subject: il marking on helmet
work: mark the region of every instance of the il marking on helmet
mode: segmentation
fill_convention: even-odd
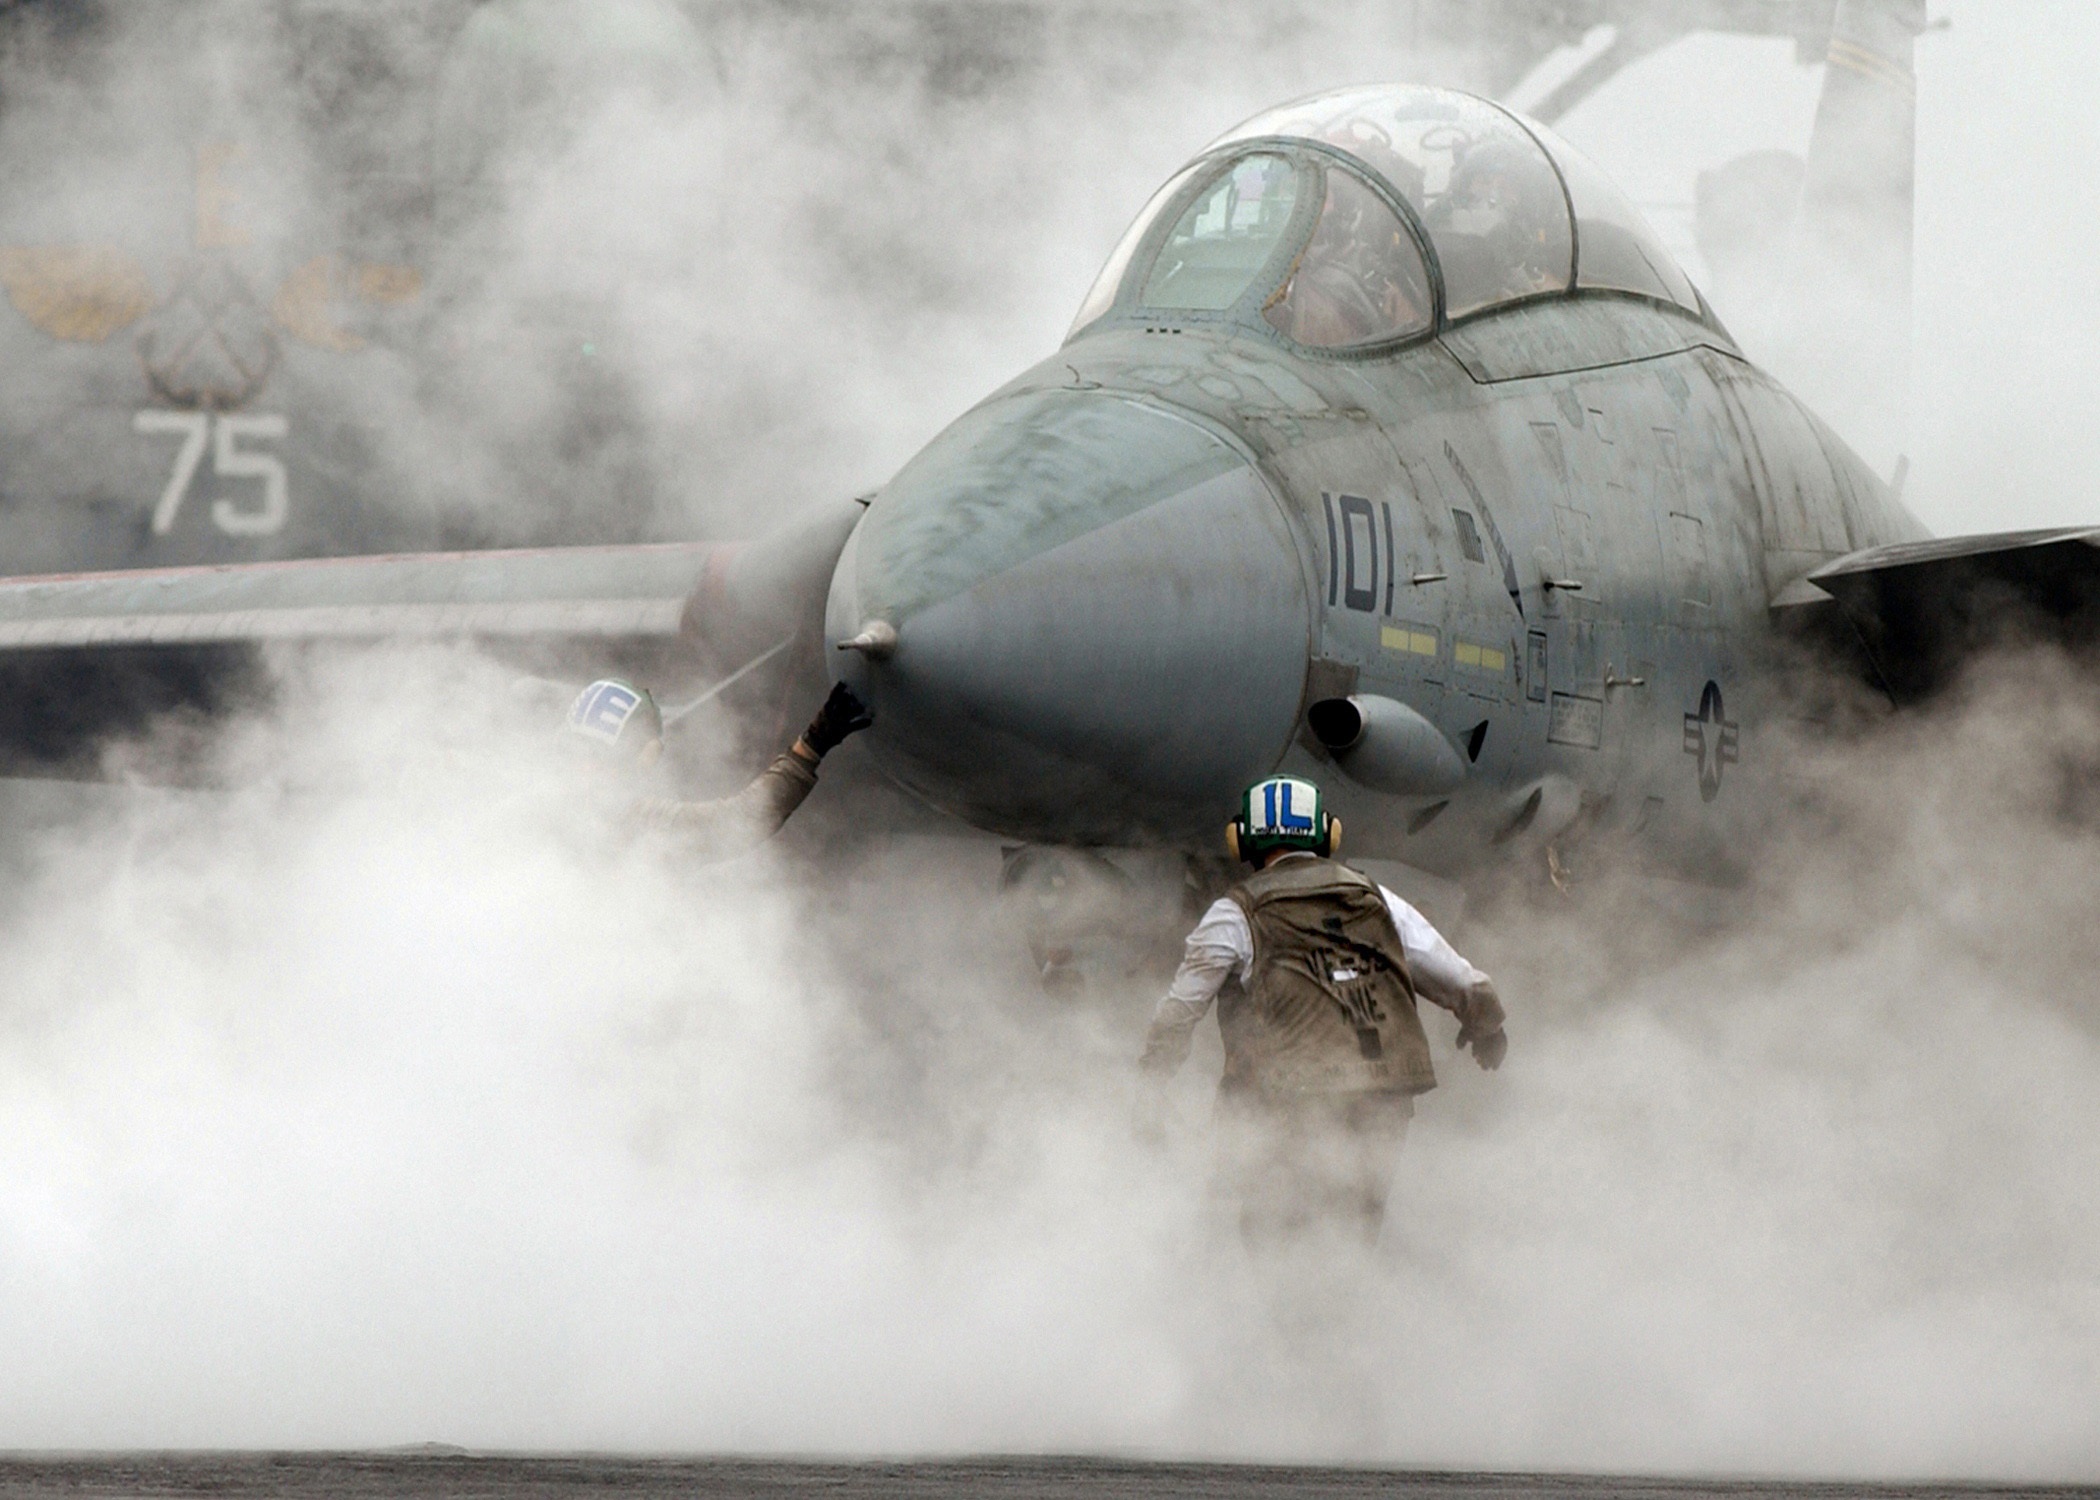
[[[1286,778],[1269,781],[1263,788],[1265,801],[1263,831],[1301,832],[1310,833],[1314,827],[1314,818],[1310,812],[1298,813],[1293,810],[1293,793],[1299,784]]]
[[[1725,718],[1722,692],[1717,682],[1709,680],[1704,687],[1697,711],[1684,715],[1683,744],[1685,754],[1697,756],[1697,770],[1702,799],[1711,802],[1718,796],[1724,766],[1737,763],[1739,758],[1739,729],[1736,723]]]
[[[1340,823],[1323,809],[1320,791],[1314,783],[1291,777],[1273,777],[1250,786],[1242,796],[1240,810],[1227,829],[1228,847],[1233,857],[1259,866],[1268,854],[1286,849],[1331,857],[1338,844]]]

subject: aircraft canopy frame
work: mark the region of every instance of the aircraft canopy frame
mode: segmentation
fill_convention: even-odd
[[[1697,290],[1638,210],[1594,163],[1546,127],[1469,93],[1424,86],[1367,85],[1327,92],[1264,111],[1216,139],[1154,195],[1120,241],[1082,304],[1067,340],[1118,313],[1117,321],[1261,324],[1301,349],[1334,354],[1380,353],[1466,320],[1532,301],[1598,292],[1632,296],[1710,320]]]

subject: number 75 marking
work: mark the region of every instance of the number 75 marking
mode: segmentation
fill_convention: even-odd
[[[225,533],[236,536],[262,536],[281,531],[289,515],[286,467],[276,455],[241,449],[241,438],[282,439],[287,433],[287,418],[278,414],[236,415],[148,408],[134,414],[134,431],[150,435],[180,435],[184,440],[176,454],[170,475],[151,517],[151,532],[163,536],[171,531],[209,443],[212,448],[214,473],[224,478],[256,478],[262,481],[261,508],[247,511],[223,496],[213,500],[211,519]]]

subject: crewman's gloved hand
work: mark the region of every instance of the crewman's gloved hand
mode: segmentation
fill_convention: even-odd
[[[1462,1049],[1471,1047],[1477,1063],[1484,1070],[1492,1071],[1498,1068],[1506,1055],[1508,1044],[1505,1029],[1505,1011],[1491,983],[1483,981],[1474,986],[1462,1000],[1458,1009],[1461,1025],[1457,1045]]]
[[[873,714],[845,683],[837,683],[801,737],[803,743],[820,758],[850,735],[871,726]]]

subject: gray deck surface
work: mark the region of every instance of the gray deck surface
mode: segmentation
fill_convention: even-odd
[[[418,1452],[346,1453],[0,1454],[0,1500],[145,1496],[428,1497],[768,1497],[812,1495],[842,1500],[881,1496],[1010,1497],[1014,1500],[1133,1496],[1199,1497],[1404,1496],[1414,1500],[1499,1500],[1503,1497],[1702,1497],[1805,1495],[1820,1497],[2060,1496],[2100,1491],[2063,1488],[1918,1483],[1873,1485],[1436,1472],[1032,1457],[850,1462],[736,1458],[642,1458],[590,1455],[538,1456]]]

